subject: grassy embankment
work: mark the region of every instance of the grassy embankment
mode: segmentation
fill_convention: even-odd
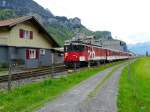
[[[120,79],[119,86],[118,104],[118,112],[150,112],[150,57],[142,57],[144,58],[140,58],[133,63],[131,64],[130,75],[128,75],[128,67],[127,67],[123,70],[122,75]]]
[[[112,63],[114,64],[107,64],[107,65],[96,68],[93,68],[85,69],[67,76],[68,77],[65,77],[57,79],[51,79],[40,82],[34,83],[18,88],[14,89],[10,92],[5,92],[7,91],[0,92],[0,112],[30,112],[36,109],[41,106],[45,103],[54,99],[58,96],[72,87],[78,84],[82,81],[107,68],[112,66],[117,63]]]

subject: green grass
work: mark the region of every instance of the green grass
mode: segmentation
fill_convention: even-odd
[[[0,76],[5,75],[9,74],[8,73],[8,68],[0,68]]]
[[[112,63],[114,64],[107,64],[107,65],[96,68],[92,68],[84,69],[78,72],[73,73],[67,76],[68,77],[64,77],[57,79],[51,79],[40,82],[30,84],[23,86],[19,88],[14,89],[10,92],[4,91],[0,92],[0,112],[30,112],[40,107],[47,102],[52,100],[63,93],[68,90],[72,87],[78,84],[82,81],[107,68],[117,63]]]
[[[142,57],[144,58],[140,58],[133,63],[131,65],[131,70],[130,74],[132,74],[128,76],[128,67],[127,67],[123,70],[121,78],[120,77],[119,87],[118,104],[118,112],[150,112],[150,57]]]

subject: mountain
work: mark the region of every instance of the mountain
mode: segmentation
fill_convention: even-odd
[[[147,51],[150,55],[150,42],[146,42],[144,43],[130,44],[128,46],[129,50],[130,50],[136,53],[137,54],[141,55],[145,55]]]
[[[77,17],[68,19],[67,17],[61,16],[56,16],[49,10],[44,8],[32,0],[0,0],[0,20],[17,17],[20,16],[24,16],[28,15],[31,16],[35,16],[44,26],[47,30],[54,38],[60,45],[63,45],[65,40],[72,38],[77,32],[79,33],[83,33],[87,35],[95,35],[97,39],[98,38],[108,39],[112,39],[111,32],[107,31],[98,31],[94,32],[88,29],[83,25],[81,24],[81,20],[78,18]]]

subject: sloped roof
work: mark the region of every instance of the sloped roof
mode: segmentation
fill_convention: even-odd
[[[20,17],[12,19],[4,20],[0,21],[0,27],[8,26],[12,26],[19,23],[23,22],[32,18],[32,16],[22,16],[24,17]]]
[[[1,20],[0,23],[0,28],[6,27],[7,29],[7,27],[10,28],[16,25],[17,24],[27,21],[32,20],[36,23],[45,34],[50,38],[47,39],[53,41],[54,45],[52,46],[59,47],[59,45],[55,40],[46,30],[35,17],[31,16],[22,16],[24,17],[20,17],[6,20]]]

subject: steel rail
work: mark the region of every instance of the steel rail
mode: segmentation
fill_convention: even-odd
[[[50,76],[53,72],[54,74],[52,75],[56,75],[56,73],[62,72],[66,71],[66,70],[65,66],[57,66],[53,68],[53,69],[52,71],[51,67],[40,68],[40,69],[35,70],[31,70],[20,73],[16,73],[12,74],[11,80],[14,81],[18,80],[23,79],[34,77],[42,76],[50,74]],[[0,76],[0,83],[5,82],[9,81],[8,80],[9,75],[2,75],[4,76]]]

